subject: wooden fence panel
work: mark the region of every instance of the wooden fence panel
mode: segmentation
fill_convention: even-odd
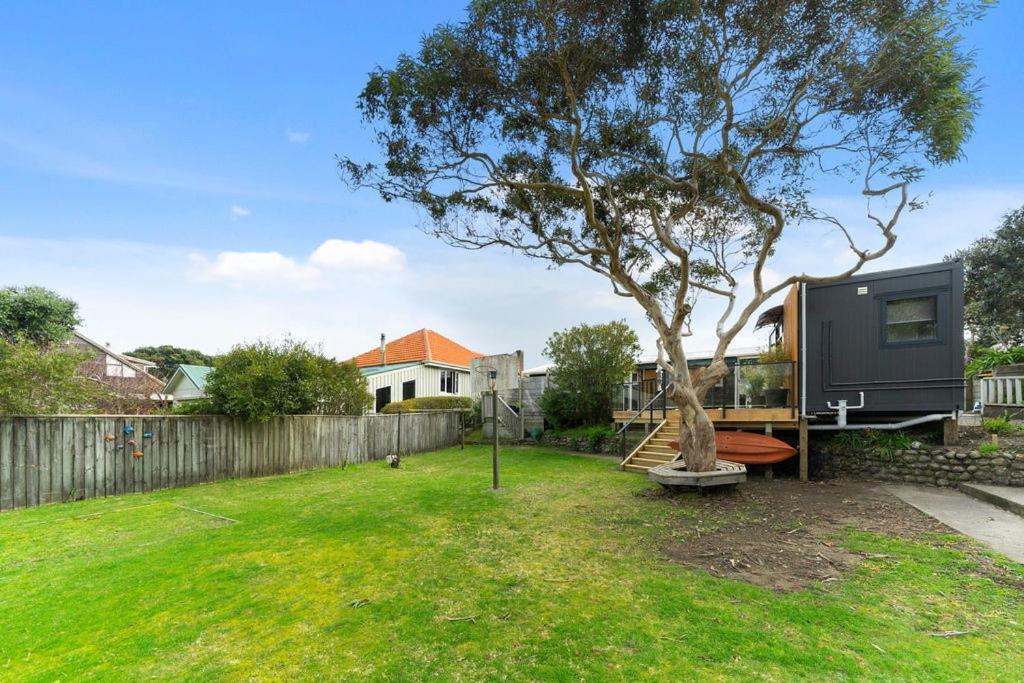
[[[49,503],[158,490],[226,479],[262,476],[378,460],[392,453],[408,454],[446,447],[458,443],[459,414],[436,412],[398,415],[346,416],[279,416],[262,423],[251,423],[223,416],[88,416],[0,417],[0,511]]]

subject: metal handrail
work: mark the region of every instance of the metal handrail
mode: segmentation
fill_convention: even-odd
[[[645,411],[649,408],[665,393],[665,389],[663,388],[616,432],[615,436],[621,436],[620,441],[620,460],[625,460],[625,433],[628,427],[632,425],[637,418]]]

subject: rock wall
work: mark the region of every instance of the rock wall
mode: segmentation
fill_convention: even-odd
[[[917,449],[895,450],[890,452],[866,451],[851,453],[824,450],[815,454],[817,477],[851,476],[879,480],[951,487],[963,482],[1024,486],[1024,453],[1009,451],[983,453],[965,448],[924,445]]]

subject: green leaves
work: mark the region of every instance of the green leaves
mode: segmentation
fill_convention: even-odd
[[[261,422],[275,415],[305,414],[362,414],[372,402],[365,379],[354,364],[337,362],[321,355],[302,342],[287,340],[277,345],[262,341],[236,347],[216,361],[215,369],[207,377],[206,391],[210,409],[216,413],[238,416]]]
[[[1024,206],[1005,216],[1001,224],[992,235],[979,239],[966,249],[957,252],[954,256],[963,259],[965,274],[966,321],[979,345],[1003,344],[1024,346]]]
[[[0,290],[0,336],[12,342],[22,338],[44,346],[61,343],[67,340],[74,329],[80,322],[77,303],[46,288],[35,286],[9,287]]]
[[[541,406],[547,418],[558,428],[607,423],[610,419],[614,391],[627,380],[634,369],[641,349],[637,335],[623,320],[594,325],[582,324],[553,334],[548,340],[544,355],[553,360],[554,366],[549,374],[550,386],[541,397]]]
[[[15,343],[0,339],[0,414],[17,415],[33,415],[81,412],[92,409],[101,392],[99,385],[77,373],[78,366],[90,358],[89,354],[71,350],[46,348],[28,338]]]

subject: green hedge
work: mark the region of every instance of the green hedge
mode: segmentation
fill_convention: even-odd
[[[385,406],[381,412],[386,414],[403,413],[430,410],[454,410],[471,411],[474,403],[470,397],[447,396],[432,396],[430,397],[421,397],[390,403]]]

